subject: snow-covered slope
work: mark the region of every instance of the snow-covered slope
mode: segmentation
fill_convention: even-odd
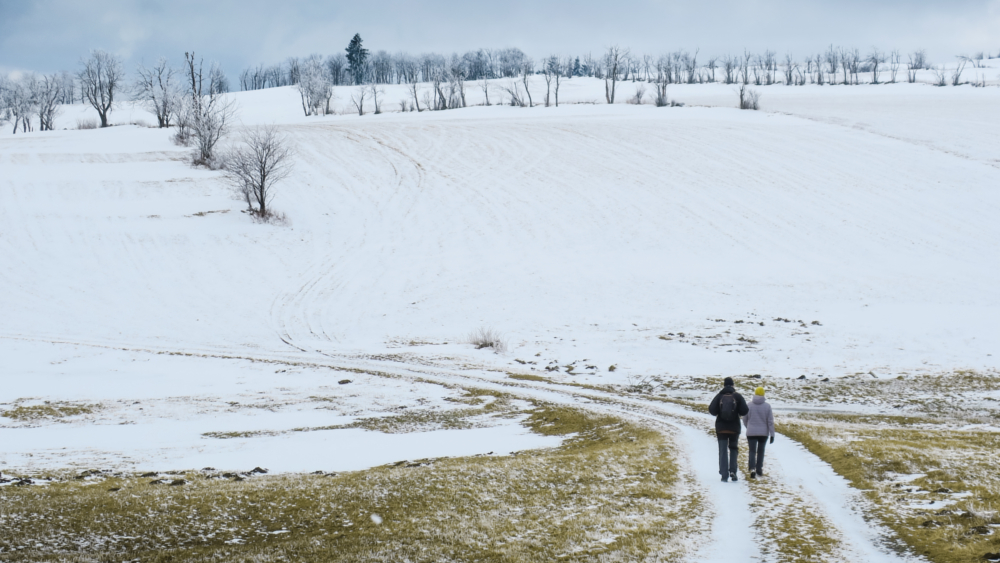
[[[379,353],[403,343],[448,342],[447,346],[408,346],[405,351],[428,356],[471,357],[504,365],[542,353],[535,361],[601,366],[601,379],[631,374],[836,373],[996,366],[997,339],[1000,170],[980,153],[999,143],[984,133],[967,142],[980,152],[970,155],[893,137],[891,129],[920,129],[908,112],[884,115],[886,134],[811,118],[725,108],[580,105],[546,108],[475,107],[457,111],[314,118],[293,117],[295,91],[280,89],[239,95],[244,123],[278,122],[297,148],[296,169],[274,203],[291,221],[288,227],[253,224],[215,172],[190,167],[164,131],[133,126],[0,137],[0,246],[4,335],[192,350],[319,350],[334,354]],[[949,110],[974,120],[998,90],[900,85],[885,87],[784,87],[783,91],[828,99],[821,107],[849,107],[855,93],[907,88],[902,107],[928,92],[957,98]],[[510,355],[490,358],[457,341],[479,326],[495,326],[511,339]]]

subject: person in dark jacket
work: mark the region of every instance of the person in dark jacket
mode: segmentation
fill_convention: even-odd
[[[709,406],[709,412],[716,417],[716,432],[719,448],[719,471],[723,482],[730,480],[737,481],[739,435],[741,434],[741,417],[746,416],[749,411],[748,406],[744,398],[734,390],[734,380],[730,377],[726,377],[724,381],[724,388],[714,397]]]

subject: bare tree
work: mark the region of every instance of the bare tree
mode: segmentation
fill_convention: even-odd
[[[533,107],[533,103],[529,87],[529,79],[534,69],[534,62],[529,58],[525,58],[522,68],[522,81],[527,99],[527,107]]]
[[[418,85],[415,77],[408,88],[409,93],[412,97],[413,102],[412,103],[418,113],[422,111],[419,104],[418,93]]]
[[[489,99],[489,95],[490,85],[488,79],[484,76],[480,82],[480,87],[483,92],[485,99],[485,105],[490,106],[491,104]]]
[[[745,85],[741,85],[738,91],[739,97],[739,108],[746,110],[759,110],[759,101],[760,95],[757,91],[750,89]]]
[[[3,111],[7,119],[13,122],[13,134],[16,134],[19,126],[22,132],[29,132],[33,130],[31,119],[37,111],[33,91],[36,87],[37,78],[33,74],[29,74],[16,81],[7,81],[4,95],[6,107]]]
[[[898,49],[894,49],[894,50],[890,52],[888,60],[890,75],[890,83],[895,83],[899,67],[900,67],[901,57],[900,53]]]
[[[667,90],[669,80],[665,72],[658,67],[655,79],[655,91],[654,102],[657,107],[664,107],[669,105]]]
[[[369,89],[365,86],[362,85],[355,89],[355,91],[351,96],[351,101],[357,110],[360,117],[364,115],[364,103],[369,95]]]
[[[546,85],[545,107],[549,107],[550,103],[553,81],[555,86],[554,92],[555,94],[555,106],[558,106],[558,93],[560,76],[562,71],[561,63],[558,57],[553,55],[544,61],[542,70]]]
[[[119,58],[102,50],[91,51],[89,58],[81,60],[82,69],[78,72],[78,76],[83,96],[98,113],[101,121],[101,127],[108,127],[108,114],[112,111],[116,95],[119,93],[124,75],[122,64]]]
[[[955,69],[952,74],[952,79],[951,81],[953,86],[957,86],[961,84],[961,76],[963,72],[967,62],[967,58],[963,57],[960,57]]]
[[[878,50],[874,46],[866,61],[870,66],[872,75],[872,84],[879,84],[879,79],[880,65],[886,62],[885,54]]]
[[[916,66],[917,63],[915,62],[913,54],[908,56],[907,79],[908,83],[915,83],[916,81],[917,70],[919,70],[918,66]]]
[[[927,69],[926,50],[920,49],[915,51],[909,55],[910,65],[910,69],[916,70]]]
[[[724,78],[724,84],[732,84],[735,80],[737,62],[736,58],[730,55],[726,55],[722,60],[723,64]]]
[[[248,205],[248,211],[263,219],[269,218],[272,213],[270,206],[274,196],[274,185],[284,179],[291,173],[293,154],[286,141],[272,125],[247,130],[242,136],[242,146],[233,149],[227,156],[224,169],[226,178]]]
[[[235,102],[229,99],[226,94],[214,91],[211,86],[211,77],[205,85],[202,60],[195,61],[195,52],[185,53],[185,71],[188,90],[183,109],[179,116],[177,140],[184,142],[192,136],[197,146],[193,163],[211,167],[215,166],[214,149],[219,140],[227,134],[236,112]],[[202,89],[208,85],[208,93]]]
[[[941,67],[935,68],[932,69],[936,79],[935,81],[935,85],[940,86],[947,86],[947,78],[945,69],[942,65]]]
[[[297,68],[296,74],[298,81],[296,87],[299,91],[303,109],[305,116],[331,113],[330,102],[334,94],[332,81],[320,55],[312,55],[300,64],[296,58]]]
[[[629,57],[629,50],[620,48],[617,44],[607,48],[604,59],[606,73],[604,78],[606,99],[608,104],[614,104],[615,96],[616,83],[620,78],[624,61]]]
[[[793,59],[791,54],[786,54],[785,61],[785,67],[784,72],[786,85],[792,85],[794,72],[797,67],[797,63]]]
[[[375,107],[374,114],[381,114],[382,97],[384,97],[385,92],[384,88],[373,82],[369,87],[369,91],[371,96],[374,107]]]
[[[53,74],[51,75],[42,75],[40,79],[34,81],[32,92],[32,97],[34,102],[39,120],[39,131],[50,131],[54,130],[54,121],[58,113],[62,87],[60,76]]]
[[[142,63],[137,66],[137,76],[133,88],[134,96],[141,101],[148,111],[155,114],[160,128],[170,127],[172,119],[178,110],[179,96],[177,85],[174,80],[175,72],[168,65],[166,59],[161,57],[152,68],[146,68]]]

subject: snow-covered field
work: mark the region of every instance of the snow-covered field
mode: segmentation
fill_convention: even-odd
[[[355,428],[302,432],[289,430],[350,424],[364,417],[395,415],[404,407],[446,413],[462,391],[437,384],[474,376],[486,386],[512,371],[595,385],[632,383],[639,379],[758,374],[773,378],[832,377],[869,372],[881,378],[1000,367],[1000,130],[1000,89],[926,85],[762,87],[762,112],[738,111],[731,85],[671,86],[670,95],[686,107],[600,104],[604,83],[578,78],[563,83],[560,108],[471,107],[454,111],[304,118],[291,87],[237,94],[242,125],[277,124],[296,149],[295,172],[279,189],[273,206],[289,218],[285,226],[253,223],[216,172],[189,166],[189,149],[171,144],[170,132],[126,124],[153,119],[136,107],[116,110],[113,128],[0,135],[0,374],[0,409],[83,407],[70,416],[1,417],[3,472],[92,466],[149,469],[270,467],[278,471],[353,470],[404,459],[508,452],[557,445],[560,439],[528,433],[515,416],[485,420],[474,428],[391,434]],[[479,327],[492,327],[507,336],[507,354],[473,349],[465,337]],[[819,482],[796,476],[796,486],[833,506],[824,484],[836,477],[823,466]],[[866,524],[839,504],[827,511],[851,535]],[[782,462],[791,474],[820,461],[801,449]],[[71,129],[87,109],[66,107],[58,125]],[[436,383],[388,376],[434,375]],[[388,87],[387,100],[403,99],[402,88]],[[338,107],[345,108],[351,89],[338,90]],[[344,370],[384,371],[386,378]],[[470,84],[470,103],[482,99]],[[622,83],[620,100],[635,86]],[[852,552],[870,553],[863,541]]]

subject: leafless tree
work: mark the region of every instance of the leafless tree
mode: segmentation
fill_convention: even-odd
[[[558,106],[558,97],[559,81],[561,73],[561,64],[558,56],[551,56],[543,63],[543,74],[546,84],[545,106],[549,107],[553,82],[554,81],[555,86],[555,106]]]
[[[227,179],[248,206],[248,211],[260,218],[267,219],[272,213],[270,206],[274,196],[274,185],[284,179],[291,173],[293,152],[286,141],[272,125],[247,130],[242,136],[242,145],[235,148],[226,156],[224,170]]]
[[[5,81],[4,94],[4,105],[6,106],[3,110],[6,119],[13,122],[13,134],[16,134],[19,126],[22,132],[31,132],[33,128],[31,120],[38,110],[32,91],[36,88],[37,79],[33,74],[29,74],[16,81]]]
[[[715,71],[718,66],[718,57],[713,57],[708,60],[706,67],[710,72],[710,76],[709,81],[715,83],[716,79]]]
[[[915,66],[915,62],[912,54],[907,57],[909,57],[907,69],[907,81],[910,83],[915,83],[916,81],[918,68]]]
[[[412,97],[412,103],[417,112],[424,111],[420,108],[418,96],[419,93],[418,88],[418,84],[415,78],[410,84],[408,88],[409,93]]]
[[[101,121],[101,127],[108,127],[108,115],[113,109],[115,98],[121,89],[124,73],[121,61],[118,57],[101,50],[91,51],[90,57],[81,60],[82,69],[78,72],[78,76],[83,96],[98,113]]]
[[[888,56],[888,64],[890,75],[890,83],[895,83],[901,61],[901,56],[898,49],[893,49]]]
[[[527,99],[527,107],[533,107],[532,97],[530,93],[530,88],[529,79],[534,69],[534,63],[530,58],[526,58],[523,64],[521,77]]]
[[[619,79],[622,71],[622,65],[629,55],[629,50],[620,48],[617,44],[607,48],[604,59],[604,63],[606,72],[605,77],[605,86],[606,100],[608,104],[614,104],[616,83]]]
[[[373,83],[369,85],[369,90],[375,110],[374,109],[374,114],[381,114],[381,108],[382,100],[385,94],[385,89],[377,84]]]
[[[873,47],[872,52],[867,56],[866,62],[870,65],[872,76],[872,84],[879,84],[879,78],[880,66],[886,62],[886,58],[884,53]]]
[[[363,85],[356,88],[354,92],[351,96],[351,101],[357,110],[360,117],[364,115],[364,103],[370,94],[369,89]]]
[[[179,100],[178,86],[174,77],[176,73],[168,64],[165,58],[160,58],[152,68],[148,68],[141,64],[136,67],[137,74],[133,89],[135,97],[142,102],[148,111],[155,114],[160,128],[170,127],[172,119],[178,110]]]
[[[334,94],[333,85],[329,75],[320,55],[312,55],[299,64],[296,58],[298,81],[296,87],[299,91],[303,110],[306,116],[331,113],[330,102]]]
[[[920,49],[915,51],[909,55],[910,67],[911,69],[916,70],[927,69],[926,50]]]
[[[43,75],[33,83],[32,95],[39,120],[39,131],[54,131],[54,124],[59,108],[62,86],[60,77],[55,74],[50,75]]]
[[[791,54],[786,54],[785,61],[785,67],[784,72],[786,85],[793,85],[794,72],[798,65],[793,59]]]
[[[746,110],[759,110],[759,103],[760,93],[749,88],[745,85],[741,85],[738,91],[739,97],[739,108]]]
[[[725,78],[724,79],[725,84],[732,84],[735,80],[737,63],[737,59],[730,55],[723,57],[723,69]]]
[[[947,78],[945,69],[942,65],[941,67],[935,68],[932,69],[936,79],[935,81],[935,85],[940,86],[947,86]]]
[[[179,115],[177,139],[183,141],[192,137],[196,144],[194,163],[211,167],[215,166],[214,151],[216,145],[228,132],[236,111],[235,102],[228,98],[226,94],[214,91],[211,86],[211,79],[205,84],[202,60],[196,61],[194,52],[185,53],[185,65],[186,85],[188,90],[183,109]],[[204,91],[204,86],[208,86],[208,92]]]
[[[959,60],[957,64],[955,69],[952,74],[952,79],[951,81],[953,86],[957,86],[961,84],[961,76],[967,63],[967,59],[963,57],[959,57]]]
[[[829,83],[834,84],[836,81],[836,77],[839,67],[839,52],[831,45],[824,54],[824,62],[828,65]]]
[[[739,67],[739,72],[741,76],[741,80],[744,85],[748,85],[750,81],[750,73],[749,75],[750,63],[752,58],[752,54],[745,50],[742,58],[738,61]]]
[[[502,90],[510,97],[510,105],[513,106],[524,107],[527,105],[524,101],[522,96],[520,93],[520,89],[519,82],[513,79],[509,79],[506,85],[502,86]]]
[[[487,78],[483,77],[480,81],[480,87],[483,92],[485,99],[485,105],[490,106],[491,104],[489,98],[489,92],[491,88],[490,84]]]

